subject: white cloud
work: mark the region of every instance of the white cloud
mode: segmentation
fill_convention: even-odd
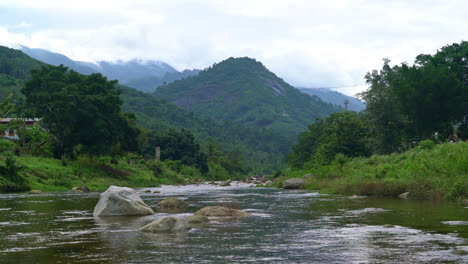
[[[91,61],[141,58],[163,60],[179,69],[190,68],[203,68],[231,56],[249,56],[261,61],[273,71],[293,85],[314,87],[362,84],[365,72],[381,67],[382,58],[388,57],[395,63],[412,62],[419,53],[432,53],[442,46],[463,40],[468,23],[464,10],[468,9],[468,1],[379,1],[361,0],[357,1],[255,0],[220,1],[216,0],[131,1],[115,0],[94,1],[30,0],[2,0],[0,4],[0,12],[5,8],[21,11],[24,16],[17,21],[3,20],[0,16],[0,44],[12,45],[17,43],[32,47],[42,48],[65,54],[73,59]],[[342,90],[350,95],[363,90],[365,86],[357,88],[347,88]]]

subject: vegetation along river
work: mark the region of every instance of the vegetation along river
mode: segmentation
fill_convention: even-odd
[[[164,186],[152,189],[161,193],[140,193],[141,199],[154,208],[158,201],[170,196],[184,199],[192,205],[185,212],[172,214],[178,217],[184,217],[207,205],[216,205],[227,199],[238,201],[239,207],[251,213],[249,217],[235,221],[212,221],[203,227],[193,229],[184,233],[158,234],[138,232],[138,228],[168,213],[158,212],[154,215],[142,217],[121,217],[93,218],[92,212],[99,198],[99,193],[78,193],[70,192],[34,194],[1,194],[0,199],[0,263],[7,263],[442,263],[468,263],[468,255],[463,254],[468,250],[468,207],[456,204],[324,195],[306,191],[291,191],[269,188],[255,188],[239,184],[228,187],[201,184],[184,186]]]

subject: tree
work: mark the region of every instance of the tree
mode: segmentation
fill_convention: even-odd
[[[334,113],[324,120],[318,120],[313,124],[309,126],[309,130],[301,134],[298,139],[298,143],[293,146],[293,152],[290,157],[290,166],[302,168],[306,163],[310,166],[316,166],[329,164],[335,157],[339,153],[349,157],[366,156],[370,155],[370,151],[368,147],[368,127],[360,114],[350,111],[346,111],[339,113]]]
[[[122,114],[120,109],[122,102],[119,96],[120,92],[115,89],[116,81],[109,81],[100,74],[82,75],[61,65],[57,66],[48,65],[31,71],[32,79],[26,83],[21,92],[26,96],[25,109],[31,116],[43,118],[43,122],[47,128],[57,139],[57,144],[55,152],[56,157],[61,157],[62,154],[71,154],[75,145],[83,145],[86,151],[92,154],[101,154],[108,153],[115,144],[124,140],[126,135],[135,136],[131,133],[127,134],[130,125],[128,119]]]

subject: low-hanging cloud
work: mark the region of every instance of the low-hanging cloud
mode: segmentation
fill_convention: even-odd
[[[468,21],[463,11],[468,5],[467,1],[374,1],[366,0],[352,1],[258,0],[218,1],[214,0],[134,1],[59,1],[7,0],[0,2],[0,44],[12,46],[16,43],[35,48],[42,48],[65,54],[73,59],[86,61],[143,59],[162,60],[181,70],[187,68],[204,68],[229,57],[249,56],[261,61],[269,68],[292,85],[307,87],[318,87],[362,85],[365,72],[382,67],[382,58],[388,57],[395,63],[412,62],[419,53],[432,53],[442,46],[463,40]],[[361,86],[357,88],[345,88],[344,92],[354,94],[366,88]]]

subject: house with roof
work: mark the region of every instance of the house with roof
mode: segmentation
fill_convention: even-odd
[[[18,140],[19,138],[18,134],[16,129],[12,128],[8,128],[5,130],[0,132],[0,138],[2,138],[10,140]],[[25,124],[26,128],[35,126],[36,124],[40,122],[41,119],[37,118],[27,118],[22,120]],[[8,126],[12,121],[18,119],[16,118],[0,118],[0,125],[3,127],[8,127]]]

